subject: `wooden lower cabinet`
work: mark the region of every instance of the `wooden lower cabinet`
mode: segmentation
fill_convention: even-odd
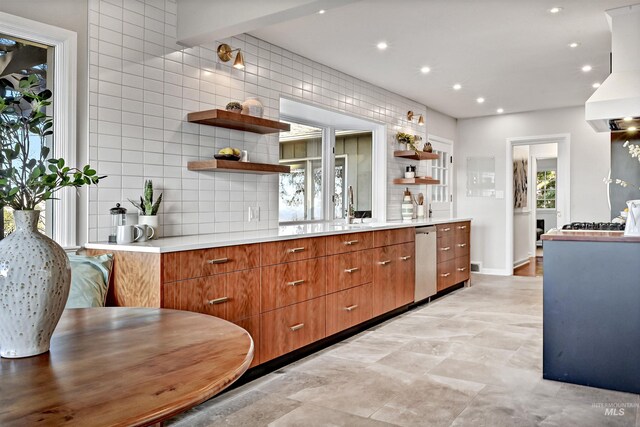
[[[326,332],[327,336],[334,334],[366,321],[373,317],[373,285],[369,283],[364,285],[359,286],[342,291],[330,294],[326,296]]]
[[[254,357],[250,367],[254,367],[261,363],[260,346],[260,316],[255,316],[249,318],[233,322],[235,324],[241,327],[247,331],[253,339],[254,343]]]
[[[394,268],[397,263],[394,254],[393,246],[387,246],[375,249],[373,261],[374,261],[373,296],[373,315],[376,316],[383,314],[395,308],[395,293],[394,289],[395,283],[394,272]]]
[[[438,233],[437,254],[437,291],[440,292],[450,287],[469,280],[470,276],[470,233],[471,225],[470,221],[464,221],[455,223],[441,224],[437,226]]]
[[[319,340],[326,336],[325,322],[326,304],[325,296],[303,302],[261,314],[260,353],[261,364],[265,362]]]
[[[394,284],[395,290],[396,308],[401,306],[410,304],[414,301],[415,281],[415,242],[394,246],[394,254],[397,262],[394,268],[394,274],[395,280]]]

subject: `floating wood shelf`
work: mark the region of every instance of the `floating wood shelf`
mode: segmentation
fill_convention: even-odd
[[[412,150],[403,150],[401,151],[394,151],[394,157],[406,158],[416,160],[435,160],[439,158],[438,154],[420,151],[417,152]]]
[[[188,161],[188,170],[195,171],[217,171],[235,173],[252,173],[259,174],[282,173],[290,173],[290,166],[286,166],[274,164],[268,164],[248,162],[242,162],[236,161],[211,159],[213,160],[193,161]]]
[[[440,181],[429,177],[424,178],[397,178],[393,180],[393,184],[406,185],[425,185],[440,184]]]
[[[189,113],[187,119],[190,122],[231,129],[245,131],[262,134],[275,133],[282,131],[290,131],[290,125],[285,123],[242,114],[219,109]]]

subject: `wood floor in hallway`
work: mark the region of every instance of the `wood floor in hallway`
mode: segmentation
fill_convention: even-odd
[[[518,267],[514,269],[513,276],[533,277],[543,277],[543,256],[538,256],[529,258],[529,262]]]
[[[167,423],[175,427],[224,426],[509,426],[619,426],[640,427],[638,415],[639,395],[585,387],[542,379],[542,277],[500,277],[474,275],[471,287],[460,289],[429,304],[421,306],[342,342],[204,403]],[[623,415],[606,415],[605,409],[626,404]]]

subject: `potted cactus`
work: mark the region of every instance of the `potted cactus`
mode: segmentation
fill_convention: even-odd
[[[146,180],[145,183],[143,196],[140,196],[140,200],[139,202],[129,199],[129,200],[139,211],[138,224],[145,224],[151,227],[155,230],[155,236],[158,236],[157,228],[158,226],[158,219],[157,214],[162,198],[162,192],[154,202],[153,197],[153,185],[152,180]]]

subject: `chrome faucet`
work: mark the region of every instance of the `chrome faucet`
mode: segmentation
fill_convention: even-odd
[[[350,185],[348,187],[347,201],[346,218],[345,218],[347,223],[352,223],[355,216],[354,201],[353,187]]]

